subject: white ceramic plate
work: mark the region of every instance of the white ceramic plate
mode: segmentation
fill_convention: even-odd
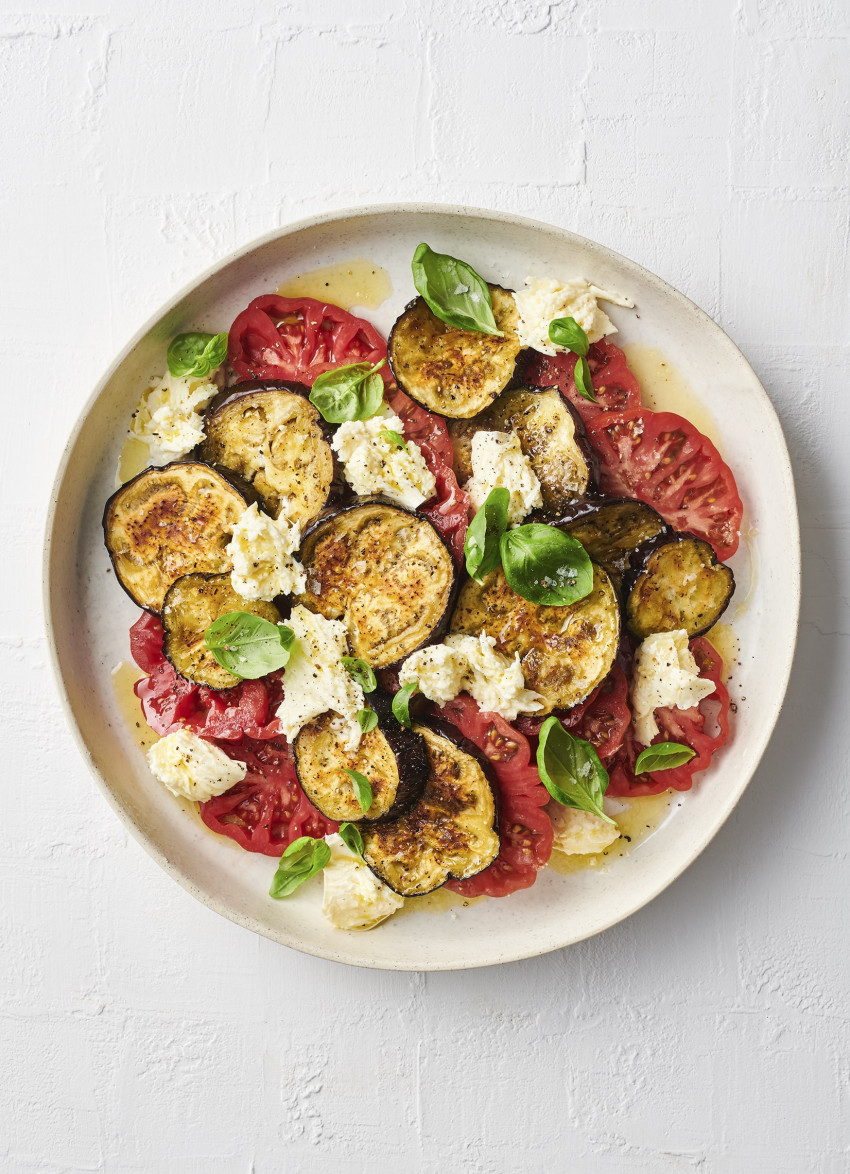
[[[723,331],[685,297],[640,266],[579,236],[518,217],[471,209],[426,205],[393,205],[317,217],[280,230],[222,261],[171,300],[124,348],[93,392],[71,436],[54,486],[45,555],[45,608],[55,670],[70,724],[93,774],[120,818],[161,866],[198,899],[235,922],[296,949],[338,961],[386,969],[433,970],[482,966],[541,954],[586,938],[625,918],[661,892],[707,846],[738,800],[760,760],[780,711],[794,651],[799,605],[799,533],[791,469],[779,422],[753,370]],[[110,679],[111,668],[128,656],[127,629],[138,613],[109,572],[101,531],[102,506],[114,487],[116,463],[132,410],[149,377],[163,369],[166,344],[181,329],[225,330],[247,301],[299,272],[365,255],[390,271],[395,293],[370,317],[384,334],[413,292],[409,264],[419,241],[465,259],[489,279],[516,288],[527,275],[580,276],[633,297],[638,310],[610,310],[621,331],[616,342],[647,344],[663,350],[713,417],[723,454],[735,472],[744,503],[748,541],[733,561],[740,587],[731,611],[741,650],[734,691],[741,702],[729,744],[710,771],[654,835],[605,869],[561,876],[546,868],[533,888],[502,900],[485,900],[452,914],[406,913],[367,933],[334,931],[319,914],[321,884],[315,881],[284,902],[266,896],[275,860],[246,853],[229,840],[214,835],[154,781],[119,709]]]

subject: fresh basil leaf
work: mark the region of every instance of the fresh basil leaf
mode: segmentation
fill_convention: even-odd
[[[588,362],[585,357],[579,357],[574,368],[574,380],[576,389],[582,397],[590,402],[594,403],[598,402],[593,389],[591,374]]]
[[[418,682],[410,682],[405,685],[394,695],[392,703],[392,712],[396,719],[402,726],[409,727],[412,725],[409,709],[410,700],[413,695],[418,689]]]
[[[368,733],[374,729],[378,723],[378,715],[373,709],[365,708],[358,711],[357,717],[360,728],[363,733]]]
[[[276,624],[252,613],[241,611],[227,613],[219,617],[206,629],[204,641],[218,663],[236,676],[247,679],[258,678],[284,666],[288,661],[296,638],[291,629],[281,624]]]
[[[644,773],[667,770],[683,765],[695,756],[695,751],[689,746],[673,742],[662,742],[646,747],[638,756],[633,770],[636,775]]]
[[[377,688],[376,674],[364,659],[346,656],[342,656],[340,660],[343,666],[349,674],[362,688],[365,693],[371,693]]]
[[[520,596],[536,604],[561,606],[571,604],[587,596],[593,588],[593,569],[589,556],[579,541],[558,529],[544,524],[533,523],[517,527],[504,533],[500,540],[501,561],[508,585]]]
[[[476,514],[468,528],[464,546],[467,573],[479,583],[500,564],[500,540],[508,526],[508,508],[510,500],[510,491],[503,487],[496,487],[489,493],[487,498]]]
[[[381,429],[378,435],[393,447],[407,451],[407,444],[402,436],[396,431],[388,429]]]
[[[363,856],[363,841],[360,831],[355,824],[348,822],[344,822],[339,826],[338,833],[343,841],[352,853],[362,858]]]
[[[371,784],[368,778],[358,771],[347,768],[345,768],[345,773],[350,777],[354,787],[361,810],[365,813],[371,807],[373,800],[373,792]]]
[[[587,355],[589,347],[588,335],[573,316],[552,320],[548,329],[549,340],[554,344],[565,348],[582,357]]]
[[[323,373],[317,377],[312,386],[309,399],[328,423],[339,423],[366,419],[375,415],[381,406],[384,393],[384,382],[378,371],[386,364],[383,359],[373,366],[365,363],[349,364]]]
[[[540,728],[537,756],[538,773],[546,789],[557,802],[565,806],[593,813],[613,825],[614,821],[603,811],[603,799],[610,778],[591,743],[567,733],[556,716],[550,716]]]
[[[227,355],[228,341],[228,333],[211,334],[198,332],[190,332],[177,335],[168,347],[167,356],[167,363],[170,374],[176,377],[204,377],[223,363]]]
[[[436,317],[457,329],[501,336],[503,332],[497,328],[493,312],[491,294],[487,283],[466,263],[448,255],[436,253],[425,243],[420,243],[413,256],[412,267],[414,285]]]
[[[278,899],[287,897],[302,884],[324,868],[330,860],[331,851],[324,839],[303,836],[292,842],[283,853],[269,890],[269,896]]]

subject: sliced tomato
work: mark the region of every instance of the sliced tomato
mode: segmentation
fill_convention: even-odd
[[[598,687],[582,702],[570,709],[553,711],[565,729],[592,744],[602,760],[610,759],[619,749],[631,720],[631,713],[628,702],[628,680],[620,663],[615,663],[613,669]],[[536,737],[546,717],[532,716],[517,718],[513,726],[528,737]]]
[[[486,870],[469,880],[448,882],[447,888],[466,897],[487,896],[501,897],[533,885],[539,871],[548,861],[552,850],[553,834],[551,822],[544,808],[550,798],[539,778],[529,741],[498,714],[482,712],[470,696],[462,694],[437,711],[440,717],[450,722],[483,752],[491,762],[499,787],[499,826],[501,845],[499,856]]]
[[[641,406],[641,392],[638,382],[628,366],[624,352],[608,339],[603,339],[589,347],[588,362],[597,405],[580,396],[575,386],[574,371],[577,357],[571,353],[560,353],[555,356],[548,356],[532,352],[533,357],[526,368],[525,379],[533,386],[543,387],[556,386],[575,407],[585,424],[602,412],[635,410]]]
[[[723,666],[721,657],[704,637],[691,640],[689,647],[698,665],[701,677],[711,680],[715,686],[714,692],[697,706],[684,710],[673,708],[659,708],[654,712],[660,732],[652,742],[677,742],[691,747],[697,753],[687,764],[668,770],[635,775],[634,768],[637,757],[643,747],[638,743],[631,725],[627,728],[620,749],[609,769],[610,777],[608,794],[619,796],[636,796],[658,794],[668,789],[683,791],[691,789],[695,773],[709,768],[714,753],[727,743],[729,733],[729,695],[721,679]],[[716,729],[712,734],[706,730],[710,722]]]
[[[673,413],[640,409],[627,412],[601,413],[588,423],[586,435],[600,459],[600,487],[603,493],[636,498],[654,507],[665,520],[677,529],[691,532],[711,543],[721,560],[729,559],[737,550],[743,507],[732,472],[722,459],[712,442],[684,418]]]
[[[351,363],[364,362],[372,364],[386,358],[386,343],[371,323],[335,306],[310,298],[284,298],[272,293],[256,297],[236,318],[229,332],[228,350],[230,363],[239,380],[258,379],[294,380],[310,386],[319,375],[332,368]],[[385,366],[382,370],[387,383],[391,377]]]

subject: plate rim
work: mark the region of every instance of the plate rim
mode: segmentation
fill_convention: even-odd
[[[104,797],[123,825],[166,874],[201,903],[232,922],[270,940],[309,955],[334,962],[371,969],[404,972],[438,972],[484,968],[541,956],[597,936],[637,913],[677,880],[709,846],[737,805],[760,764],[785,705],[799,632],[802,581],[799,510],[790,455],[779,415],[750,362],[726,331],[685,294],[639,263],[609,247],[564,228],[521,215],[468,205],[413,201],[398,201],[330,210],[288,222],[228,252],[191,279],[151,314],[110,361],[82,406],[69,431],[50,490],[44,529],[41,602],[51,670],[64,717],[82,758]],[[55,519],[59,497],[77,441],[91,411],[111,378],[129,355],[158,323],[195,289],[224,268],[272,242],[295,233],[339,221],[401,214],[465,217],[511,225],[554,236],[605,257],[633,271],[694,315],[700,326],[720,333],[751,375],[763,410],[773,425],[781,445],[781,480],[788,500],[793,506],[793,549],[786,553],[792,609],[791,637],[782,677],[780,699],[771,721],[762,726],[755,741],[757,752],[753,768],[730,793],[709,834],[701,838],[687,859],[636,902],[632,903],[597,927],[541,949],[507,951],[503,956],[483,961],[465,959],[449,960],[426,967],[394,960],[393,965],[375,964],[342,948],[324,948],[301,938],[297,933],[278,932],[249,915],[242,914],[199,888],[135,822],[116,798],[104,774],[99,769],[77,723],[59,658],[53,616],[54,587],[52,574]]]

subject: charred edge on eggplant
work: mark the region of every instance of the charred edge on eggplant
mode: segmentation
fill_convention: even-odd
[[[712,546],[698,537],[685,533],[653,540],[636,553],[635,564],[626,581],[625,617],[628,628],[639,641],[651,634],[683,629],[693,638],[707,632],[725,611],[735,589],[734,574],[728,566],[719,562]]]
[[[481,632],[495,638],[497,650],[511,656],[518,652],[526,686],[542,695],[544,704],[538,715],[546,714],[557,708],[569,708],[579,703],[601,682],[610,670],[616,656],[620,631],[620,615],[616,594],[607,573],[595,564],[593,588],[586,598],[568,606],[543,606],[523,599],[508,586],[501,567],[488,575],[481,584],[469,579],[462,588],[450,624],[451,632],[478,636]]]
[[[401,816],[422,793],[429,769],[425,742],[421,735],[400,725],[392,712],[392,697],[377,691],[369,695],[368,701],[378,716],[378,725],[370,732],[362,735],[359,746],[353,751],[345,750],[341,736],[334,728],[335,715],[329,712],[320,716],[301,729],[294,743],[295,766],[300,784],[308,798],[327,818],[340,822],[372,822],[394,820]],[[356,770],[370,780],[373,792],[373,801],[366,814],[362,811],[350,777],[345,773],[346,769]]]
[[[455,589],[456,572],[451,554],[440,534],[427,519],[383,498],[373,498],[335,511],[320,519],[305,536],[300,555],[307,576],[307,591],[295,600],[329,619],[343,619],[347,626],[353,655],[366,660],[374,668],[391,668],[418,648],[437,638],[445,627]]]
[[[519,317],[512,294],[500,286],[490,285],[495,320],[504,337],[457,329],[438,319],[421,297],[411,302],[394,324],[388,342],[388,359],[393,374],[400,387],[414,399],[429,410],[451,418],[469,418],[489,405],[512,380],[521,345],[517,333]]]
[[[309,389],[298,382],[256,381],[227,390],[215,398],[205,414],[205,439],[200,450],[204,460],[234,471],[252,485],[271,514],[276,517],[286,502],[287,518],[304,526],[313,520],[327,503],[335,486],[335,463],[329,440],[330,432],[316,408],[308,401]]]
[[[237,611],[245,611],[275,623],[280,622],[280,613],[272,603],[245,600],[232,587],[229,574],[196,574],[183,575],[170,586],[164,598],[161,616],[164,632],[163,652],[178,674],[188,680],[214,690],[232,688],[241,680],[218,663],[204,641],[207,628],[222,615]]]
[[[422,795],[406,815],[392,822],[373,825],[362,830],[365,862],[380,879],[396,892],[406,897],[421,896],[433,891],[452,879],[467,879],[481,872],[495,860],[500,848],[496,797],[498,793],[490,765],[484,756],[453,727],[438,721],[413,726],[415,731],[425,740],[429,765],[428,775]]]
[[[628,499],[577,502],[552,523],[581,542],[592,559],[606,570],[618,592],[622,591],[623,581],[630,567],[630,561],[637,550],[654,538],[671,535],[672,531],[656,511],[644,503]]]
[[[240,485],[225,472],[197,460],[148,468],[118,489],[107,501],[103,519],[104,539],[119,583],[136,604],[152,613],[159,613],[166,591],[177,578],[190,573],[221,573],[230,568],[226,548],[236,522],[255,497],[248,487]]]

